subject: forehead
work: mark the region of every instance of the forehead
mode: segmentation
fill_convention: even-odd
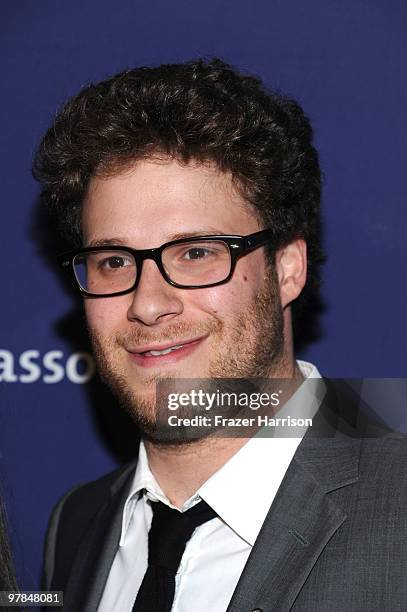
[[[231,175],[221,172],[213,166],[195,163],[183,165],[174,160],[145,160],[114,176],[96,176],[91,179],[83,207],[82,222],[84,236],[86,243],[114,238],[133,243],[140,248],[144,248],[146,239],[150,247],[152,236],[156,244],[173,239],[174,235],[197,232],[242,234],[254,232],[260,227],[256,214],[238,192],[233,183]]]

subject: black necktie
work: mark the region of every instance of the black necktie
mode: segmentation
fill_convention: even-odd
[[[217,515],[203,500],[183,513],[171,508],[160,502],[151,503],[153,510],[153,517],[151,527],[148,536],[148,566],[131,612],[170,612],[174,598],[175,586],[175,576],[187,543],[196,527],[215,517]]]

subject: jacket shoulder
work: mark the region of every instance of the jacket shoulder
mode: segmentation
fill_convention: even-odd
[[[54,582],[56,567],[59,574],[67,575],[82,539],[91,525],[93,520],[100,509],[110,498],[112,494],[122,487],[134,471],[137,462],[133,461],[95,480],[78,485],[72,488],[58,501],[51,514],[46,535],[44,554],[43,587],[47,590]]]
[[[380,479],[383,484],[393,485],[396,480],[399,483],[397,491],[401,487],[407,488],[407,437],[404,433],[391,432],[386,436],[379,438],[367,438],[362,441],[360,457],[360,473],[375,481]]]

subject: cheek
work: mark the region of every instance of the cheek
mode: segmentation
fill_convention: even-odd
[[[227,283],[216,287],[203,290],[196,290],[193,301],[195,307],[222,318],[232,317],[236,314],[240,314],[244,311],[252,308],[257,294],[259,290],[264,284],[264,266],[260,261],[257,266],[241,266],[237,265],[232,279]]]
[[[85,300],[85,313],[89,328],[99,333],[99,334],[108,335],[117,328],[120,320],[123,316],[123,312],[126,317],[127,306],[122,303],[116,304],[112,307],[111,299],[98,299],[96,300]],[[119,301],[120,297],[115,299]]]

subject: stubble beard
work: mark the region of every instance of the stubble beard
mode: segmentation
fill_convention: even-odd
[[[278,290],[278,284],[274,270],[270,269],[263,288],[256,295],[250,310],[243,312],[237,317],[232,326],[228,324],[227,328],[221,319],[213,315],[211,319],[200,324],[192,326],[184,322],[171,325],[159,334],[146,334],[137,327],[127,334],[116,334],[112,337],[102,338],[90,328],[89,332],[100,376],[106,382],[143,434],[158,443],[185,443],[190,441],[175,427],[163,426],[162,419],[157,426],[156,385],[158,380],[168,378],[168,372],[155,371],[154,375],[143,378],[139,385],[150,390],[146,393],[133,386],[115,358],[118,350],[125,351],[125,347],[140,345],[186,337],[200,337],[208,334],[218,351],[209,364],[207,372],[197,373],[196,378],[219,379],[250,379],[282,377],[285,368],[284,359],[284,328],[283,313]],[[172,372],[173,378],[184,378],[181,370]],[[191,408],[182,413],[183,417],[194,417]],[[204,430],[201,437],[205,437]]]

